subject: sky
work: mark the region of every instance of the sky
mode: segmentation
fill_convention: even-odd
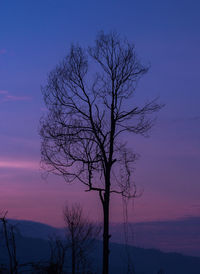
[[[66,203],[78,202],[82,204],[89,217],[101,222],[102,214],[100,202],[96,193],[84,193],[84,187],[80,184],[69,185],[60,178],[52,175],[44,179],[44,172],[40,166],[40,150],[39,121],[44,112],[44,105],[41,93],[41,86],[45,84],[48,74],[62,59],[67,53],[72,43],[78,43],[85,47],[93,43],[98,32],[102,30],[106,32],[114,30],[135,43],[137,54],[143,63],[150,65],[150,70],[141,80],[136,91],[141,101],[145,101],[156,97],[166,106],[157,114],[156,124],[152,129],[148,138],[137,136],[130,136],[127,140],[129,147],[141,155],[135,166],[135,181],[138,187],[143,193],[141,197],[129,202],[129,221],[144,222],[164,220],[175,220],[180,218],[200,216],[200,88],[199,80],[200,74],[199,66],[200,62],[200,19],[199,14],[200,2],[196,0],[169,1],[129,0],[111,0],[107,1],[77,0],[53,0],[0,0],[0,210],[7,210],[10,218],[34,220],[57,226],[62,226],[62,209]],[[123,220],[122,202],[119,197],[113,196],[111,200],[111,222],[118,222]]]

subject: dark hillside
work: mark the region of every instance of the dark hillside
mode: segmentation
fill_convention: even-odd
[[[200,274],[200,258],[194,257],[185,256],[175,253],[164,253],[160,251],[151,249],[145,249],[129,246],[128,250],[124,245],[112,243],[111,246],[111,262],[110,264],[111,274],[115,274],[117,273],[122,274],[126,273],[128,263],[127,258],[127,249],[131,259],[131,265],[134,265],[137,274],[157,274],[158,270],[164,269],[166,274]],[[16,237],[17,241],[17,249],[18,259],[20,263],[41,261],[45,261],[49,259],[50,254],[48,241],[42,239],[30,238],[26,238],[19,235]],[[91,256],[93,264],[97,270],[97,273],[100,273],[101,259],[101,249],[102,247],[101,242],[97,241],[96,246]],[[7,252],[2,244],[0,247],[0,262],[6,264]]]

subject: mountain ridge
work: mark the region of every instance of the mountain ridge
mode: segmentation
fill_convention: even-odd
[[[196,256],[200,257],[200,217],[191,217],[178,220],[166,221],[143,222],[139,223],[128,223],[126,227],[126,240],[124,233],[124,225],[119,223],[115,224],[111,223],[110,228],[111,242],[115,242],[121,244],[125,244],[128,238],[128,245],[136,246],[144,248],[157,249],[161,250],[165,252],[175,252],[183,254],[189,256]],[[11,219],[10,222],[17,225],[22,235],[26,237],[37,238],[48,240],[49,236],[53,236],[56,235],[60,237],[64,237],[65,232],[63,228],[54,227],[43,223],[27,220],[17,220]]]

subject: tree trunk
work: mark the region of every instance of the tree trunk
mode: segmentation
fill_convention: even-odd
[[[109,204],[110,194],[110,190],[109,190],[105,192],[104,197],[103,211],[104,217],[103,237],[103,269],[102,273],[104,274],[108,274],[109,272],[109,252],[110,254],[109,245],[109,237],[110,239],[109,230]]]
[[[6,221],[3,217],[2,220],[4,231],[4,235],[7,249],[9,257],[9,268],[10,274],[13,274],[13,261],[11,252],[9,242],[9,238],[7,228],[7,226]]]
[[[75,249],[75,245],[74,232],[74,228],[72,228],[72,274],[75,274],[76,266],[76,256],[75,251],[76,253]]]

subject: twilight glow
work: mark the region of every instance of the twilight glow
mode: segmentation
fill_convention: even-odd
[[[183,0],[180,7],[180,1],[135,1],[128,0],[125,4],[122,0],[114,1],[80,1],[36,1],[30,0],[14,1],[8,0],[0,2],[0,31],[1,35],[0,44],[0,209],[8,210],[10,218],[35,220],[58,226],[62,225],[62,209],[65,203],[81,202],[91,218],[101,220],[101,206],[96,193],[86,193],[83,186],[79,184],[68,185],[60,177],[50,176],[44,180],[42,176],[44,172],[40,167],[40,139],[38,134],[39,120],[45,110],[41,94],[41,86],[45,83],[48,73],[60,62],[67,52],[72,42],[78,42],[84,46],[93,43],[96,35],[99,30],[109,31],[114,29],[135,43],[138,55],[145,64],[151,64],[150,70],[141,80],[136,91],[135,99],[139,102],[158,97],[160,102],[167,105],[158,113],[156,124],[152,129],[149,138],[131,135],[126,141],[129,147],[141,156],[135,166],[135,181],[139,190],[143,192],[142,196],[129,204],[129,221],[140,221],[167,220],[200,215],[200,171],[199,167],[200,159],[200,86],[199,82],[200,76],[199,66],[200,58],[200,32],[199,1]],[[123,220],[123,215],[120,197],[113,195],[111,206],[111,219],[114,223]]]
[[[36,169],[37,166],[38,168],[38,163],[36,162],[31,162],[15,161],[4,161],[0,159],[0,168],[8,168],[10,169],[15,168],[19,169],[17,168],[24,169]]]

